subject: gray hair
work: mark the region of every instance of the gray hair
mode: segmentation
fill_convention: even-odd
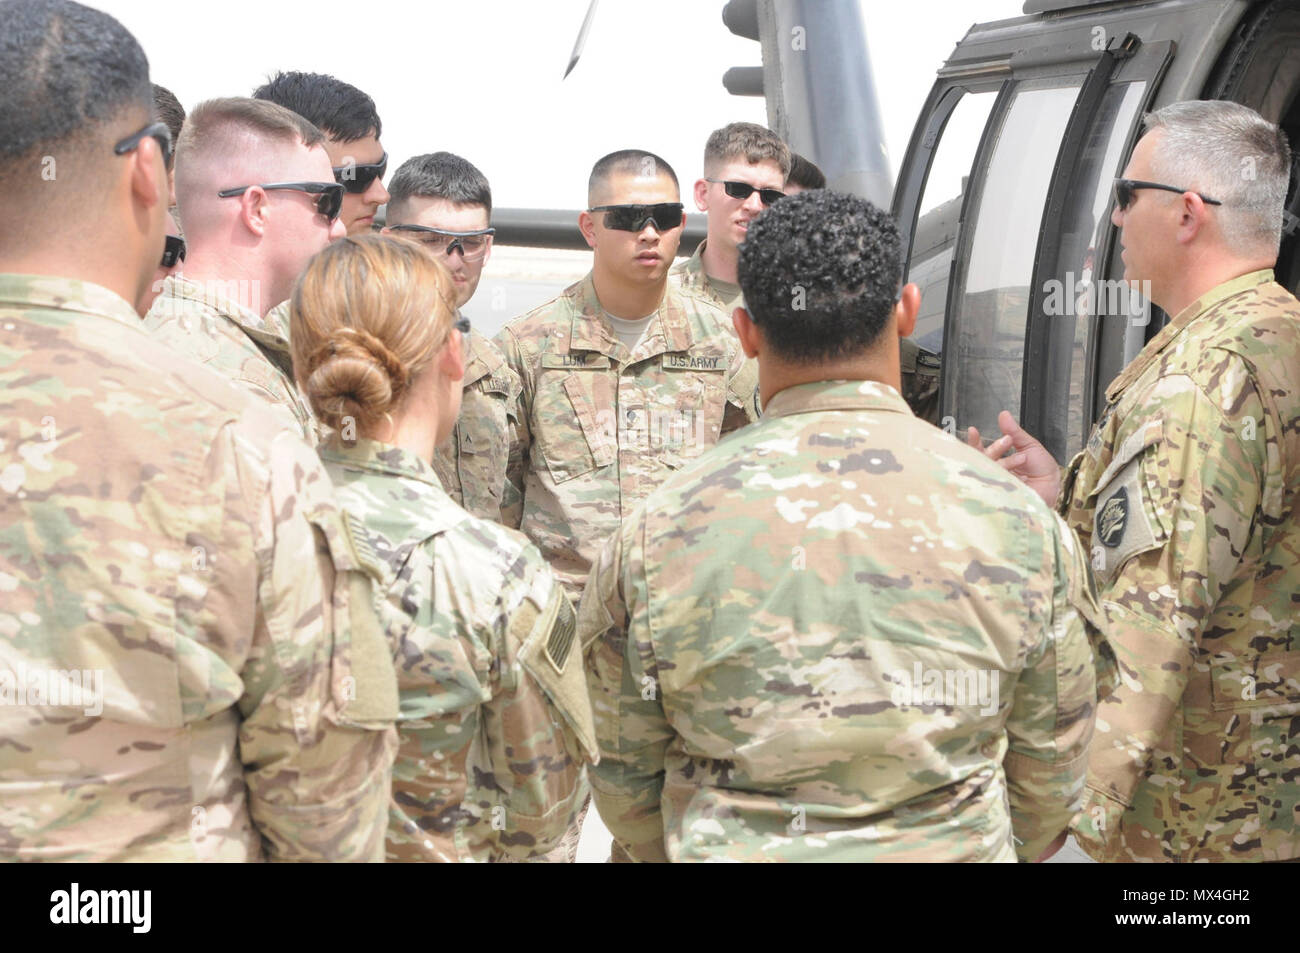
[[[1188,101],[1171,104],[1144,117],[1145,128],[1162,132],[1152,156],[1152,169],[1162,182],[1203,193],[1224,203],[1216,209],[1227,248],[1239,255],[1278,254],[1291,164],[1291,152],[1284,133],[1251,108],[1229,101]]]

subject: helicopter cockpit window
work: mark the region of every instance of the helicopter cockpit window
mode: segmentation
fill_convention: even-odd
[[[975,424],[985,436],[998,433],[996,418],[1003,408],[1021,417],[1022,367],[1031,284],[1044,207],[1063,134],[1079,91],[1078,82],[1068,86],[1019,86],[1013,92],[1001,119],[974,208],[968,215],[973,224],[968,257],[955,279],[958,289],[944,364],[951,377],[949,395],[955,395],[959,429]]]
[[[951,265],[957,240],[961,209],[970,172],[981,137],[997,95],[995,90],[965,93],[957,103],[947,121],[933,159],[920,200],[907,281],[916,283],[921,289],[921,306],[913,339],[921,346],[937,353],[943,349],[943,327]]]

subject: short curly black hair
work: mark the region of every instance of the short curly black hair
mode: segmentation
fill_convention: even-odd
[[[902,273],[899,232],[890,216],[860,197],[824,189],[803,192],[777,202],[750,223],[744,242],[739,246],[739,280],[746,308],[769,346],[780,358],[797,363],[818,363],[837,356],[862,352],[876,343],[895,304]]]

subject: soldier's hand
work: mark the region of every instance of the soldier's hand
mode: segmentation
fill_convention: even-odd
[[[970,446],[985,453],[989,458],[998,462],[1038,494],[1049,507],[1054,506],[1061,488],[1060,469],[1054,457],[1035,438],[1022,428],[1009,412],[1003,410],[997,419],[1003,435],[992,441],[988,447],[983,447],[979,431],[974,427],[968,427],[967,441]],[[1006,456],[1008,450],[1014,451]]]

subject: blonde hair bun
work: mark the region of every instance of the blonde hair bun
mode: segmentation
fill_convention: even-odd
[[[361,436],[370,436],[386,415],[399,410],[417,375],[430,364],[449,336],[455,317],[453,285],[444,267],[419,243],[372,234],[338,239],[315,256],[300,275],[290,300],[290,341],[296,377],[319,420],[338,431],[351,419]]]

